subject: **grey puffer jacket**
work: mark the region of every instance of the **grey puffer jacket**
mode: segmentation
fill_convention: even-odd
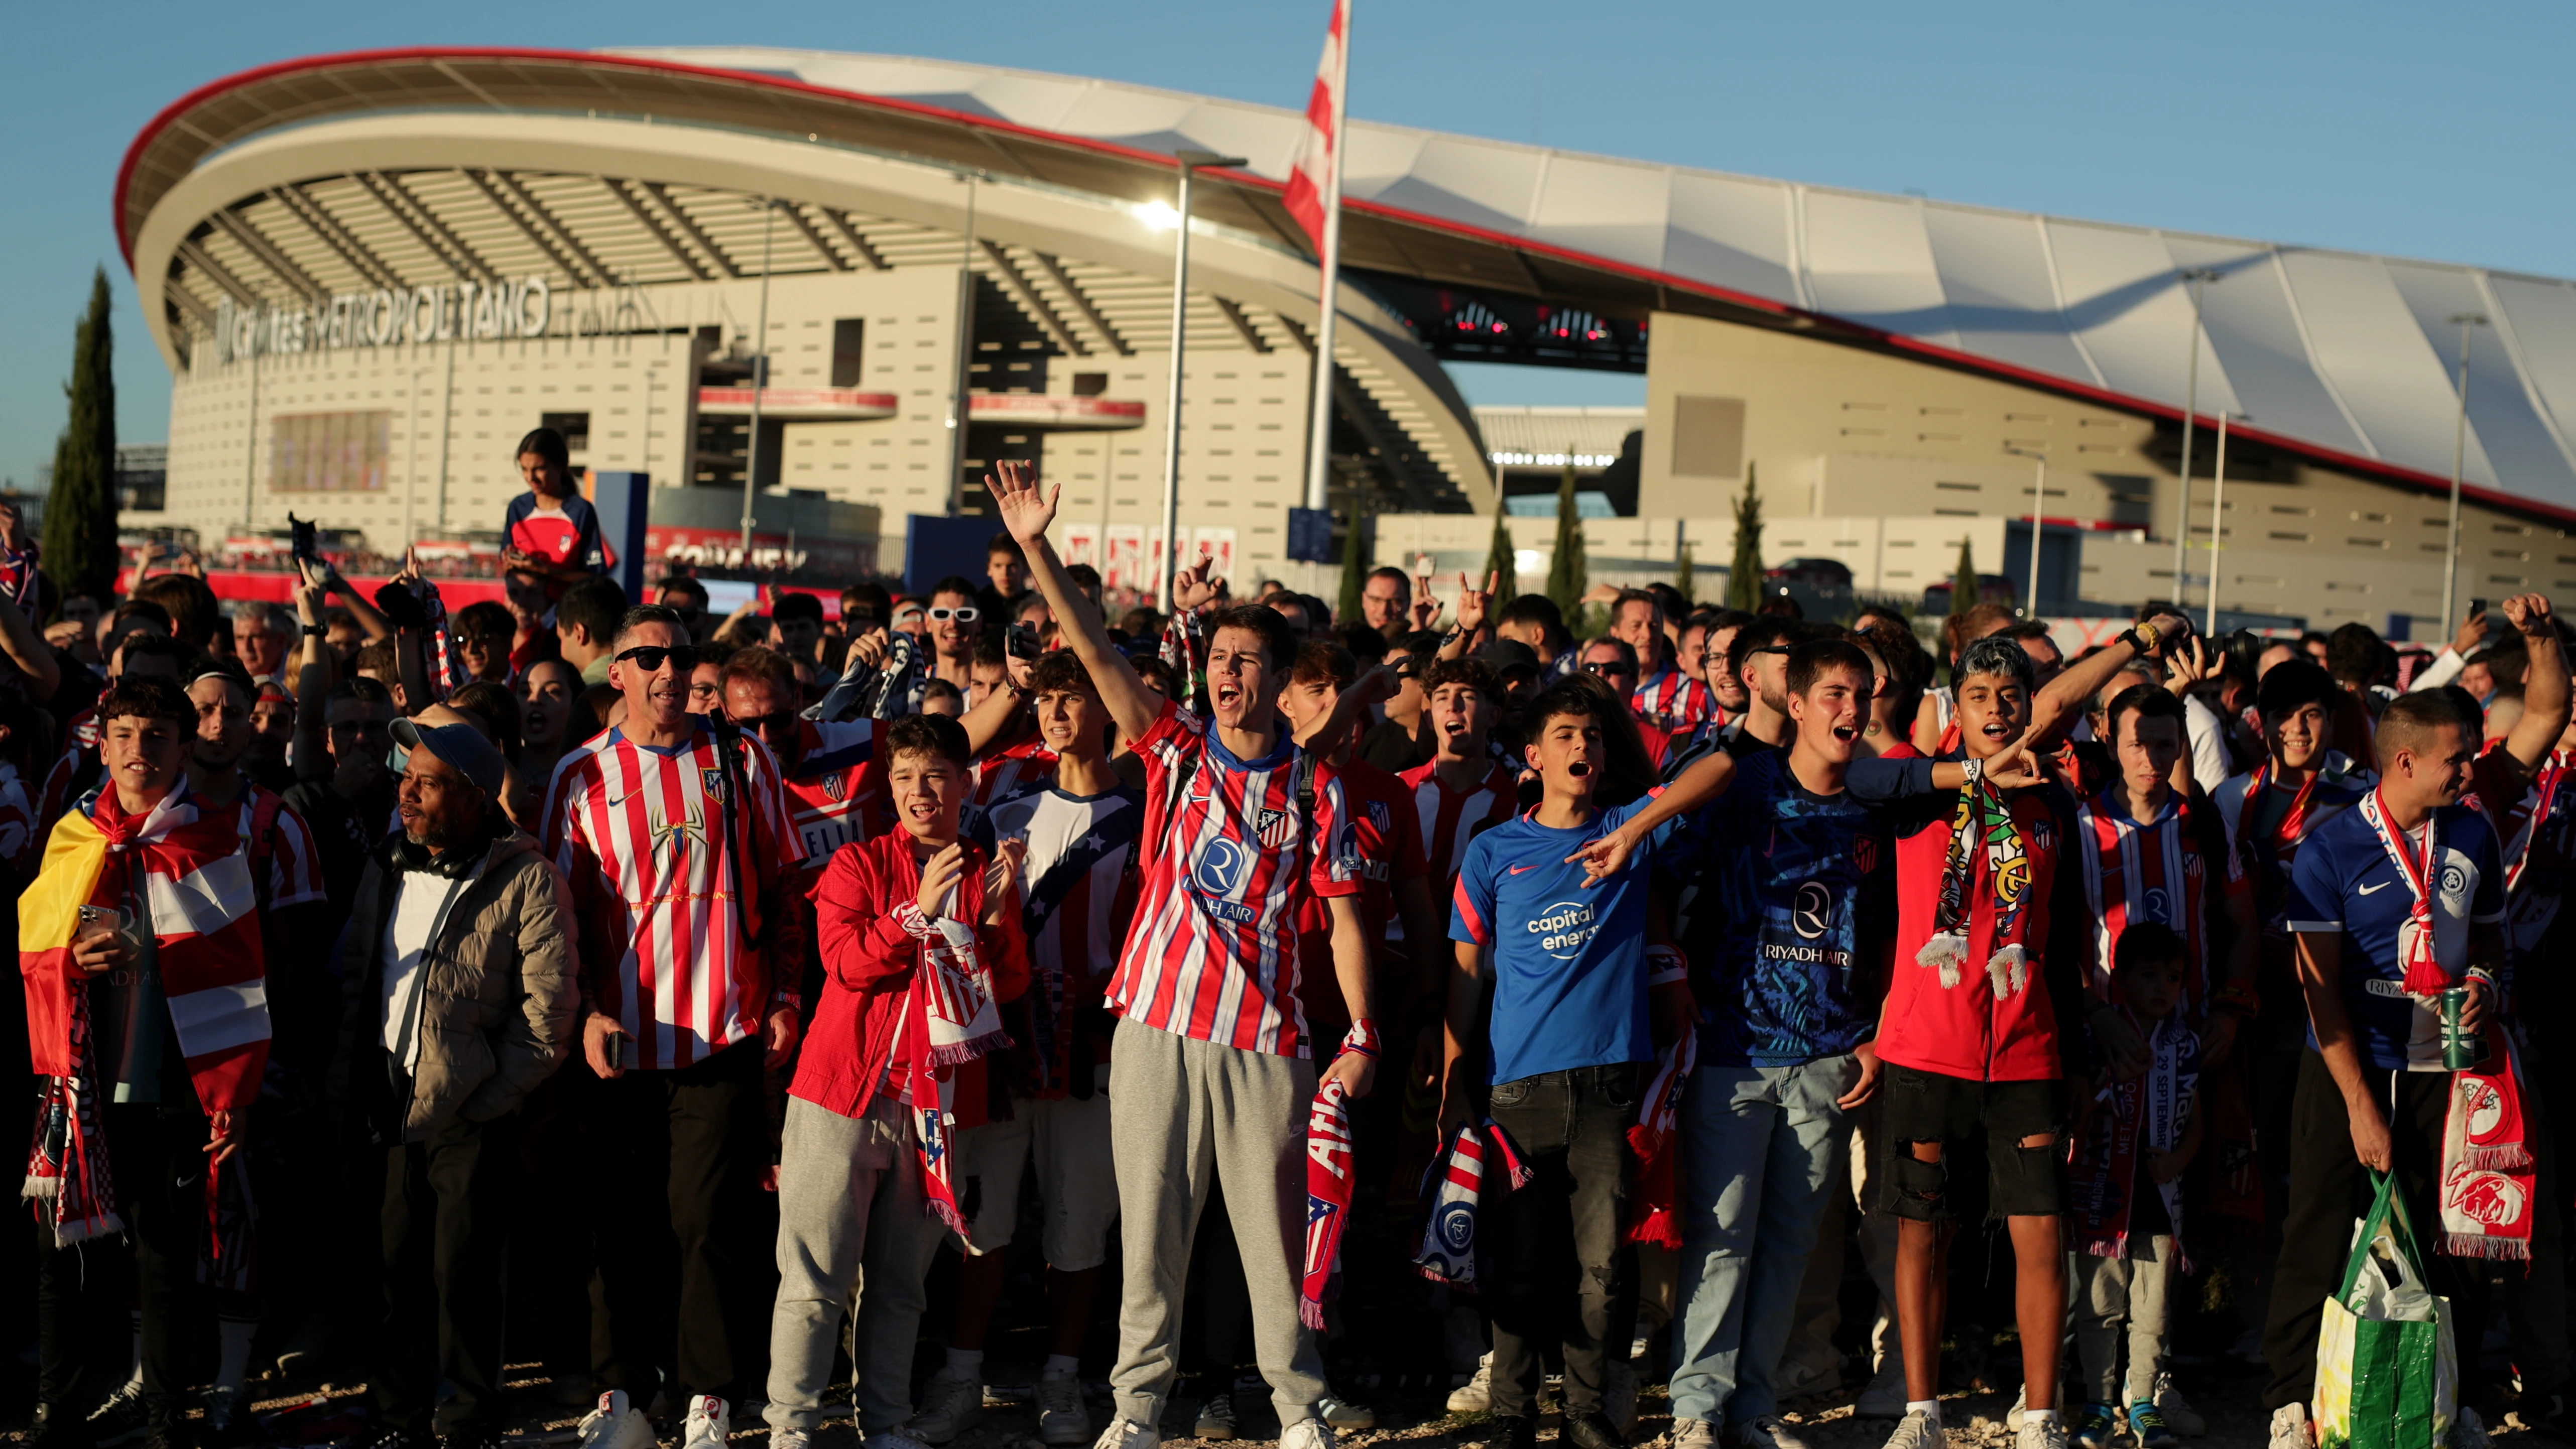
[[[402,1116],[402,1140],[422,1141],[459,1112],[469,1121],[491,1121],[517,1108],[567,1057],[576,1032],[575,919],[564,880],[531,836],[514,829],[492,841],[438,920],[423,956],[424,982],[417,999],[419,1056]],[[361,879],[341,946],[346,1009],[333,1096],[349,1110],[384,1101],[391,1087],[372,1078],[385,1064],[382,1023],[387,924],[405,880],[420,888],[442,888],[448,879],[431,871],[395,867],[406,842],[397,832],[374,852]]]

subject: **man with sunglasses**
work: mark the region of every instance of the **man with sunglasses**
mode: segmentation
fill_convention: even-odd
[[[775,759],[764,744],[687,712],[696,651],[674,611],[652,604],[628,610],[613,632],[608,677],[627,705],[622,722],[563,757],[543,815],[548,850],[567,879],[579,927],[583,1071],[568,1073],[595,1166],[595,1227],[608,1349],[594,1367],[604,1395],[580,1428],[583,1449],[649,1449],[656,1434],[641,1408],[658,1388],[656,1327],[670,1312],[655,1302],[670,1239],[678,1245],[677,1387],[689,1397],[686,1446],[722,1443],[733,1397],[753,1388],[764,1313],[759,1174],[770,1164],[761,1073],[786,1062],[797,1040],[802,919],[786,900],[806,851],[792,826]]]
[[[925,669],[915,678],[913,708],[917,713],[919,689],[931,678],[942,679],[972,697],[974,645],[986,615],[973,581],[953,574],[934,585],[925,614],[926,642],[930,645]]]
[[[1606,635],[1583,644],[1577,656],[1577,671],[1596,678],[1613,690],[1621,701],[1631,700],[1637,688],[1640,670],[1636,651],[1626,640]],[[1636,726],[1650,759],[1658,770],[1663,769],[1671,749],[1672,735],[1657,724],[1639,716]]]

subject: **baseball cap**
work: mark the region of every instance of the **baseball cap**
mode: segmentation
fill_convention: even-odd
[[[498,796],[503,787],[506,767],[503,756],[483,734],[469,723],[423,724],[414,718],[400,718],[391,723],[390,734],[398,749],[394,769],[401,769],[400,753],[422,748],[463,774],[487,795]]]

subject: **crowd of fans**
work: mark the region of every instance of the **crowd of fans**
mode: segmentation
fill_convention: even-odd
[[[2201,1428],[2167,1363],[2177,1322],[2224,1280],[2241,1356],[2265,1363],[2273,1449],[2308,1449],[2319,1322],[2376,1173],[2393,1172],[2462,1325],[2508,1324],[2509,1358],[2461,1353],[2462,1438],[2498,1410],[2566,1430],[2565,1220],[2553,1134],[2571,1081],[2545,1037],[2570,845],[2568,656],[2547,599],[2519,596],[2410,669],[2362,625],[2295,640],[2207,639],[2163,608],[2081,654],[1991,605],[1950,618],[1933,649],[1885,610],[1844,625],[1702,607],[1668,589],[1607,591],[1600,635],[1581,639],[1549,600],[1374,572],[1354,621],[1277,584],[1240,598],[1201,561],[1174,580],[1174,614],[1101,615],[1098,578],[1052,550],[1053,492],[1005,464],[987,576],[942,578],[921,597],[769,595],[721,619],[689,577],[625,597],[552,433],[538,431],[506,523],[509,600],[448,611],[413,567],[370,598],[308,561],[293,606],[221,606],[200,577],[163,573],[114,601],[57,598],[14,517],[0,532],[0,861],[12,875],[36,1109],[27,1258],[39,1352],[37,1446],[243,1444],[253,1362],[367,1382],[371,1449],[496,1445],[510,1419],[502,1350],[542,1363],[587,1449],[705,1448],[756,1424],[793,1449],[843,1413],[880,1449],[948,1445],[983,1417],[1013,1244],[1044,1272],[1038,1437],[1111,1449],[1244,1434],[1231,1371],[1246,1337],[1286,1449],[1323,1449],[1376,1416],[1346,1354],[1345,1283],[1422,1322],[1439,1389],[1504,1449],[1532,1446],[1553,1368],[1564,1439],[1584,1449],[1633,1443],[1641,1383],[1668,1383],[1675,1448],[1801,1449],[1784,1401],[1844,1394],[1901,1449],[1934,1449],[1959,1376],[2015,1383],[2021,1449],[2166,1445]],[[1879,1300],[1854,1391],[1834,1340],[1847,1252],[1857,1250]],[[2510,1102],[2514,1141],[2462,1145],[2469,1085]],[[1986,1369],[1990,1305],[2015,1320],[2020,1371]]]

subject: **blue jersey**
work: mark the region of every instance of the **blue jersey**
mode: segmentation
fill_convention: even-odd
[[[2437,1002],[2404,994],[2400,932],[2407,927],[2414,898],[2405,876],[2360,807],[2338,813],[2305,838],[2292,867],[2286,911],[2288,929],[2297,933],[2339,933],[2342,939],[2341,990],[2358,1044],[2374,1066],[2387,1070],[2441,1070]],[[2471,924],[2501,924],[2507,903],[2497,840],[2486,819],[2473,808],[2454,806],[2435,812],[2441,857],[2432,875],[2434,956],[2455,982],[2465,979]],[[2406,847],[2421,852],[2420,833]]]
[[[1675,828],[1670,821],[1632,855],[1618,874],[1586,889],[1584,867],[1565,858],[1645,809],[1653,795],[1602,813],[1582,828],[1542,827],[1529,813],[1482,831],[1471,840],[1453,895],[1452,939],[1491,948],[1493,983],[1488,1081],[1500,1084],[1549,1072],[1654,1059],[1648,1015],[1648,974],[1644,956],[1647,895],[1652,852]]]
[[[1696,970],[1704,971],[1710,1012],[1701,1032],[1700,1060],[1722,1066],[1785,1066],[1849,1052],[1874,1034],[1877,1017],[1876,985],[1895,927],[1894,853],[1888,825],[1848,792],[1820,796],[1799,785],[1782,750],[1744,753],[1727,793],[1698,813],[1676,855],[1698,873],[1691,909]]]

